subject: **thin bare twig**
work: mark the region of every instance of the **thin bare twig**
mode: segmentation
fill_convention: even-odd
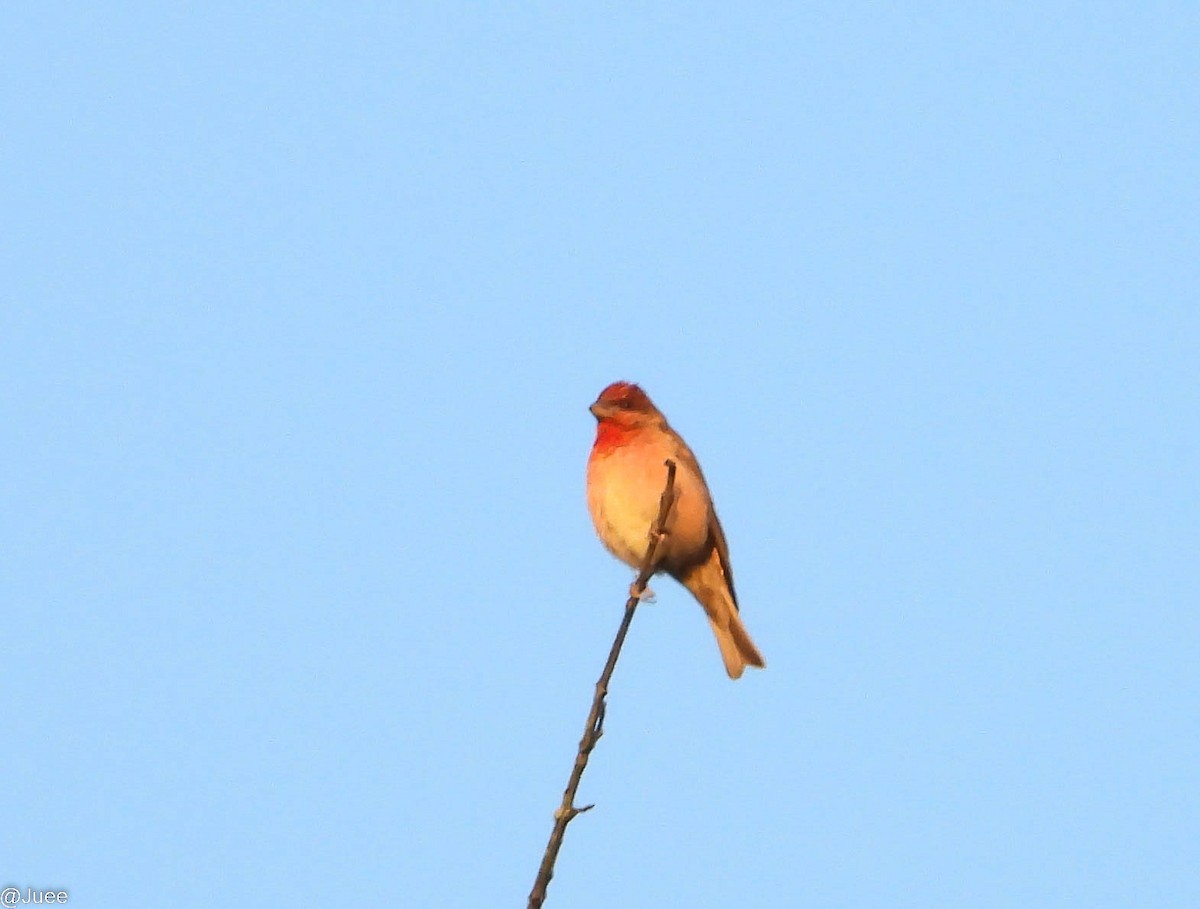
[[[591,809],[593,805],[575,807],[574,798],[591,753],[603,733],[608,686],[638,603],[657,564],[668,516],[675,500],[674,484],[676,463],[668,458],[666,484],[661,497],[658,514],[650,533],[650,544],[625,606],[624,614],[602,673],[596,684],[591,708],[569,780],[560,805],[555,813],[555,822],[535,882],[528,898],[527,909],[539,909],[543,905],[568,823],[578,815]]]

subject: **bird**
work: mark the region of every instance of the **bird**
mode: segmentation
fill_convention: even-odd
[[[589,512],[598,537],[612,555],[637,570],[646,556],[667,475],[666,458],[676,462],[675,501],[667,520],[655,573],[666,573],[683,585],[703,607],[714,633],[727,674],[733,680],[741,677],[747,665],[765,669],[764,659],[740,619],[726,539],[699,463],[682,437],[674,431],[643,389],[635,383],[618,381],[606,386],[589,409],[597,422],[596,436],[587,461],[586,487]]]

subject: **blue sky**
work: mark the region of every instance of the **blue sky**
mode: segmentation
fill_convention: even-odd
[[[0,884],[67,889],[78,906],[523,906],[630,578],[593,538],[582,495],[593,397],[614,378],[641,381],[702,459],[729,538],[744,618],[770,665],[731,684],[698,607],[669,579],[637,617],[613,682],[607,727],[579,794],[598,808],[571,824],[546,906],[1193,907],[1200,901],[1200,571],[1200,307],[1200,62],[1193,4],[472,4],[210,4],[9,7],[0,34],[5,218],[0,326],[0,411],[4,415],[0,587],[4,637]]]

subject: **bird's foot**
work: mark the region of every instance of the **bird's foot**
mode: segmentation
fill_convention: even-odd
[[[644,603],[652,604],[656,602],[656,596],[653,590],[649,586],[645,586],[639,589],[636,579],[630,586],[630,597]]]

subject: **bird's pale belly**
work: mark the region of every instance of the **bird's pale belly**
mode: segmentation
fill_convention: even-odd
[[[644,559],[666,479],[666,469],[656,464],[648,470],[645,459],[632,452],[617,451],[589,462],[589,509],[597,534],[612,554],[632,567],[639,567]],[[665,557],[669,562],[699,550],[706,544],[708,533],[708,503],[703,488],[685,471],[678,471],[676,477],[676,501],[668,521]]]

